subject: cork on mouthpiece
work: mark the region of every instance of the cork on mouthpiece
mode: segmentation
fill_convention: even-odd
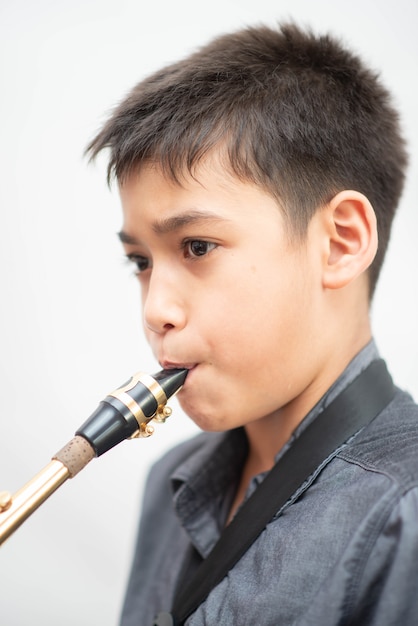
[[[51,458],[58,460],[67,467],[71,479],[81,470],[96,456],[93,448],[86,439],[77,435],[72,439],[60,450]]]

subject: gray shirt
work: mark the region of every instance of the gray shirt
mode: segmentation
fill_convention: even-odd
[[[373,422],[327,458],[277,514],[237,564],[186,622],[187,626],[286,626],[330,626],[343,625],[414,626],[418,624],[418,408],[407,394],[398,390],[394,399]],[[205,558],[219,537],[246,455],[246,438],[242,428],[226,433],[204,433],[176,447],[154,466],[149,475],[143,504],[142,519],[121,621],[122,626],[150,626],[156,613],[170,610],[177,579],[190,544]],[[297,429],[286,446],[290,446],[300,433],[378,354],[372,341],[354,360]],[[247,492],[247,498],[265,476],[255,476]]]

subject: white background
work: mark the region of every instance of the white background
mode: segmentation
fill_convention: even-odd
[[[417,136],[417,3],[413,0],[368,0],[334,1],[284,0],[215,0],[205,3],[194,0],[58,0],[0,0],[0,294],[0,488],[14,492],[49,462],[53,453],[68,441],[106,393],[140,369],[150,373],[159,370],[141,336],[138,287],[123,262],[123,253],[115,235],[121,225],[118,195],[106,188],[104,159],[90,167],[81,154],[111,108],[141,78],[162,65],[182,57],[217,34],[251,24],[292,18],[322,31],[331,30],[361,54],[382,76],[395,95],[412,154],[409,178],[373,310],[376,340],[399,385],[418,396],[417,275]],[[116,626],[129,566],[144,477],[152,460],[173,444],[195,432],[194,426],[179,412],[149,440],[124,443],[92,463],[73,480],[68,482],[12,536],[0,550],[0,623],[5,626],[47,625]]]

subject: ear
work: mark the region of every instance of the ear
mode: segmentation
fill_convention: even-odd
[[[327,242],[326,240],[327,249],[323,274],[323,286],[330,289],[339,289],[350,283],[367,270],[374,258],[377,250],[378,242],[376,217],[373,209],[368,199],[361,193],[349,190],[344,190],[336,195],[325,208],[323,216],[325,220]]]

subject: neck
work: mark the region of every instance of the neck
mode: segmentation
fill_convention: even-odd
[[[246,460],[247,475],[251,474],[250,478],[258,473],[270,470],[274,464],[276,456],[289,440],[295,430],[307,415],[344,371],[351,361],[371,339],[370,329],[366,329],[361,338],[356,341],[351,341],[347,350],[337,350],[335,358],[327,360],[326,366],[321,370],[321,375],[313,380],[309,381],[304,390],[293,400],[273,413],[254,422],[248,423],[245,427],[249,447],[247,461]]]

